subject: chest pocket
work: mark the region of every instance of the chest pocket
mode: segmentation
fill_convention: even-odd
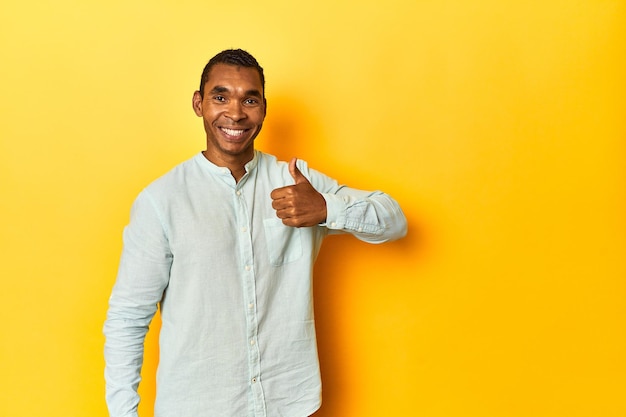
[[[302,255],[302,242],[301,229],[284,225],[279,218],[270,218],[263,221],[264,225],[267,248],[271,265],[278,266],[298,260]]]

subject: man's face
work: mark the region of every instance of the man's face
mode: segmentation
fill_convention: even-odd
[[[259,74],[255,68],[250,68],[224,64],[216,64],[210,71],[209,75],[204,87],[204,97],[201,97],[199,92],[194,92],[193,107],[196,115],[203,118],[207,139],[207,157],[214,162],[225,161],[231,161],[235,158],[244,163],[252,159],[254,151],[253,142],[261,129],[265,114],[265,105],[262,86]]]

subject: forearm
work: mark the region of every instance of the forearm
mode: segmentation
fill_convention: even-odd
[[[151,320],[156,310],[156,305],[154,308],[142,309],[130,308],[124,305],[124,301],[114,293],[111,299],[106,321],[104,327],[104,333],[106,338],[104,350],[105,362],[106,401],[111,417],[132,417],[136,416],[139,397],[137,391],[140,380],[140,376],[144,353],[144,341]]]
[[[335,193],[323,193],[327,207],[327,217],[325,225],[332,231],[342,231],[350,233],[361,240],[370,243],[381,243],[398,239],[404,237],[407,232],[407,220],[397,202],[388,195],[379,191],[369,192],[353,189],[346,187],[342,187]]]

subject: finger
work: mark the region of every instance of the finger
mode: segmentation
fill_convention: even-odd
[[[289,193],[288,189],[294,186],[287,186],[283,187],[277,188],[271,191],[270,196],[273,200],[281,199],[286,197]]]
[[[307,178],[304,176],[296,165],[297,159],[295,156],[290,162],[289,165],[289,171],[293,179],[295,180],[295,184],[305,183],[309,182]]]
[[[280,199],[276,199],[272,201],[272,208],[275,210],[282,210],[293,206],[287,200],[286,202],[284,198]]]
[[[295,217],[295,214],[290,206],[286,208],[276,210],[276,216],[281,219],[286,220],[284,219],[289,219]]]

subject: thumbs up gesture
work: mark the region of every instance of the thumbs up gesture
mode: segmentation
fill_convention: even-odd
[[[326,208],[326,202],[323,196],[315,190],[308,180],[300,171],[296,165],[297,158],[293,158],[289,164],[289,171],[296,184],[275,189],[271,192],[272,206],[276,211],[277,216],[282,220],[283,224],[293,227],[306,227],[313,226],[325,221],[327,213]]]

